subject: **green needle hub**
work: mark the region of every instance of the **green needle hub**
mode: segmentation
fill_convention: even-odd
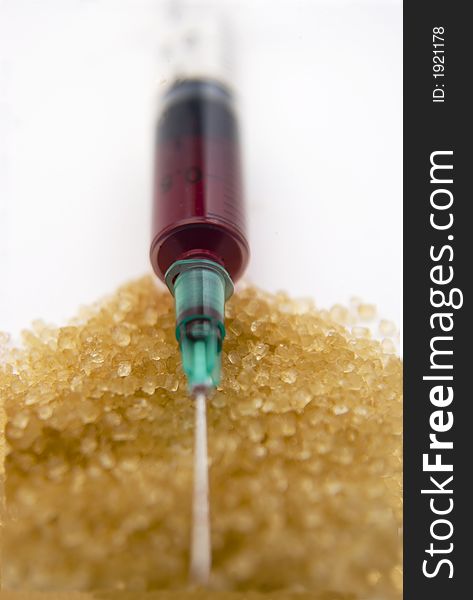
[[[208,392],[219,383],[221,375],[221,359],[222,343],[225,336],[224,319],[224,310],[225,302],[233,292],[233,285],[227,271],[215,262],[207,260],[182,260],[173,264],[166,274],[166,282],[175,299],[176,317],[176,337],[179,343],[184,371],[187,376],[191,393],[202,391]]]

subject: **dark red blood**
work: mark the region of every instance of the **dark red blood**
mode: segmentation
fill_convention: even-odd
[[[242,191],[238,136],[230,97],[224,89],[213,83],[191,81],[177,84],[177,95],[171,91],[161,119],[158,123],[154,191],[153,218],[153,234],[150,255],[154,271],[162,280],[166,271],[175,261],[190,258],[206,258],[217,262],[226,268],[234,282],[242,275],[248,261],[249,249],[245,234],[245,221]]]

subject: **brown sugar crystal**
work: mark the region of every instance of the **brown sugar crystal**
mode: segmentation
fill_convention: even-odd
[[[197,593],[199,598],[261,592],[281,599],[305,592],[310,598],[390,600],[401,596],[401,363],[391,344],[374,341],[369,334],[352,333],[345,323],[356,324],[347,309],[319,310],[281,294],[272,295],[248,286],[237,293],[227,305],[222,384],[208,403],[211,519],[213,559],[210,590]],[[3,581],[5,588],[39,590],[176,590],[176,597],[187,597],[192,485],[193,405],[187,393],[175,336],[173,301],[167,291],[157,290],[151,278],[146,277],[125,285],[105,301],[81,312],[73,323],[61,329],[36,322],[32,330],[24,333],[24,346],[9,351],[0,372],[1,394],[6,415],[5,502],[3,537]]]

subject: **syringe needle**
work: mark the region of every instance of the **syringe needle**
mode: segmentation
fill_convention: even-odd
[[[190,575],[192,583],[207,585],[210,576],[211,560],[211,552],[209,506],[207,436],[206,409],[206,393],[198,392],[195,397],[195,431],[194,454],[194,476],[193,499],[192,529]]]

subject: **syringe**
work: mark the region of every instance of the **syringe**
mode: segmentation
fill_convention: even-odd
[[[210,39],[211,47],[223,32],[215,30],[215,22],[205,20],[204,27],[181,29],[181,43],[177,45],[179,69],[163,98],[156,139],[155,185],[153,209],[153,233],[150,254],[153,270],[167,285],[175,299],[176,331],[190,393],[195,399],[195,416],[194,493],[190,572],[194,582],[204,584],[208,582],[211,564],[208,489],[206,423],[206,399],[220,381],[222,344],[225,336],[224,313],[225,303],[233,292],[233,285],[243,273],[249,258],[249,249],[246,237],[239,150],[239,138],[232,90],[217,66],[215,48],[205,46]],[[189,61],[189,53],[206,58],[196,71],[193,58]]]
[[[187,376],[191,393],[210,392],[220,381],[222,343],[225,336],[224,317],[224,304],[233,292],[233,284],[241,275],[248,261],[249,251],[245,233],[238,134],[232,95],[228,87],[214,80],[189,79],[175,82],[167,92],[157,130],[157,150],[151,261],[156,274],[165,281],[175,299],[176,319],[176,336],[181,350],[183,367]]]

